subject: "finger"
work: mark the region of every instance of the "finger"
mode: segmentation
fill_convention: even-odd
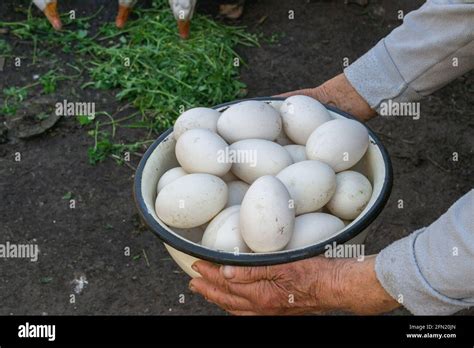
[[[202,278],[211,283],[219,287],[224,292],[231,293],[238,296],[249,299],[255,294],[255,290],[253,286],[249,286],[251,282],[242,284],[237,283],[233,283],[227,280],[220,271],[221,266],[205,261],[200,260],[194,263],[192,268],[196,271],[201,274]]]
[[[223,266],[222,266],[220,268],[220,275],[228,281],[232,283],[251,283],[262,280],[272,280],[272,267],[268,266],[252,267]]]
[[[249,301],[245,299],[235,295],[223,291],[218,287],[214,284],[208,282],[204,279],[200,278],[194,278],[190,283],[190,287],[191,291],[199,293],[204,296],[207,300],[216,304],[222,308],[228,311],[251,311],[253,306]]]
[[[195,262],[192,266],[193,269],[200,274],[205,280],[218,286],[223,289],[227,289],[227,282],[224,277],[220,273],[220,266],[209,262],[200,260]]]

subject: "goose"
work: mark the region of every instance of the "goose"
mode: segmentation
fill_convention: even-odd
[[[133,8],[137,2],[137,0],[119,0],[119,10],[118,14],[116,18],[116,25],[119,29],[124,27]]]
[[[177,21],[179,33],[182,39],[186,39],[189,37],[190,27],[190,22],[193,16],[197,0],[169,0],[169,3],[174,16]]]
[[[55,30],[60,30],[62,27],[62,23],[58,12],[57,5],[57,0],[33,0],[33,2],[45,15]],[[124,27],[133,7],[137,2],[137,0],[119,0],[119,10],[118,14],[116,18],[116,25],[119,29]]]
[[[57,0],[33,0],[34,4],[43,12],[55,30],[59,30],[62,28],[62,24],[57,10]]]
[[[195,11],[197,0],[169,0],[170,7],[174,16],[177,21],[178,29],[181,38],[186,39],[189,37],[191,20]],[[62,25],[57,8],[57,0],[33,0],[33,2],[45,15],[55,30],[60,30]],[[243,6],[246,0],[225,0],[224,3],[219,5],[220,12],[222,16],[232,19],[238,18],[242,14]],[[122,28],[124,27],[133,8],[136,4],[138,0],[118,0],[119,6],[119,11],[115,21],[118,28]]]

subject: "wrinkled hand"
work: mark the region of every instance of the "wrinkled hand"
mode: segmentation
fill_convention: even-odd
[[[306,95],[312,97],[325,104],[329,104],[335,106],[341,110],[349,113],[355,116],[362,121],[366,121],[375,116],[376,116],[376,113],[364,99],[358,93],[349,82],[343,73],[342,73],[327,81],[318,87],[298,90],[278,95],[284,97],[288,97],[294,95]]]
[[[193,268],[203,277],[193,279],[190,284],[191,290],[201,293],[207,300],[216,304],[225,310],[233,314],[248,315],[262,314],[266,315],[279,314],[299,314],[313,312],[323,312],[337,307],[340,292],[334,287],[337,276],[337,271],[334,264],[323,258],[318,258],[295,262],[283,265],[256,267],[245,267],[219,266],[203,261],[196,262]]]
[[[238,315],[293,315],[311,313],[324,313],[336,310],[350,311],[361,314],[374,314],[392,310],[400,305],[390,297],[381,286],[375,276],[374,265],[375,258],[369,257],[363,262],[346,259],[327,259],[322,256],[277,266],[248,267],[220,266],[204,261],[198,261],[193,265],[193,269],[201,274],[202,278],[194,278],[190,283],[190,289],[202,295],[209,301],[229,312]]]

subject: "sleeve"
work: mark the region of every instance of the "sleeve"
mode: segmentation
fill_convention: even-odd
[[[462,309],[474,306],[474,189],[461,198],[444,214],[436,221],[428,227],[421,229],[402,239],[395,242],[381,251],[376,258],[375,270],[378,279],[386,291],[397,300],[401,299],[401,304],[415,315],[447,315],[452,314]]]
[[[380,104],[389,99],[398,102],[416,101],[442,87],[457,77],[462,75],[474,68],[474,1],[463,0],[432,0],[426,2],[421,8],[406,15],[402,25],[394,29],[388,36],[381,40],[369,51],[344,70],[345,75],[351,84],[373,109],[380,110]]]

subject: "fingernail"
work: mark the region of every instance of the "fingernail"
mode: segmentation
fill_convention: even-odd
[[[189,287],[190,291],[195,292],[196,290],[193,284],[191,283],[190,282]]]
[[[230,266],[223,266],[222,271],[224,277],[228,279],[230,279],[234,277],[235,275],[235,271],[234,267]]]
[[[196,267],[196,263],[193,263],[195,264],[191,264],[193,265],[191,266],[194,271],[198,272],[199,271],[197,265]]]

